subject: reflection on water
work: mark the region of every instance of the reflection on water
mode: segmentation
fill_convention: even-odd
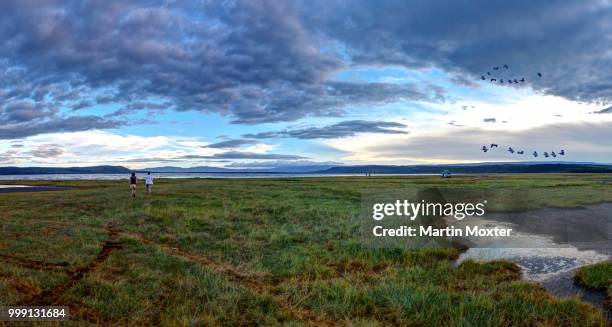
[[[464,242],[471,247],[457,259],[456,265],[468,259],[479,261],[484,261],[504,259],[511,260],[521,267],[522,274],[525,279],[537,282],[554,295],[561,297],[577,296],[605,310],[609,318],[611,313],[603,306],[605,293],[587,290],[575,285],[573,277],[576,269],[583,266],[610,260],[610,225],[612,218],[612,203],[606,203],[571,209],[550,208],[532,211],[526,216],[521,213],[497,214],[489,216],[476,224],[483,226],[513,227],[513,236],[506,238],[465,239]],[[526,218],[539,220],[533,224],[523,219]],[[520,214],[524,217],[517,218]]]

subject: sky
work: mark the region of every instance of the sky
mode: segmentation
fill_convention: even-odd
[[[0,2],[0,166],[69,166],[120,165],[132,168],[168,166],[267,167],[299,165],[426,164],[510,161],[572,161],[612,163],[612,0],[561,1],[421,0],[358,1],[334,0],[287,1],[277,0],[216,1],[108,0],[103,1],[5,0]],[[565,155],[547,159],[541,154],[563,151]],[[493,143],[500,145],[485,152],[480,149]],[[509,153],[508,146],[525,154]]]

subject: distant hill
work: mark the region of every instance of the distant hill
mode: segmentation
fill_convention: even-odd
[[[370,173],[387,174],[437,174],[444,170],[448,170],[452,173],[460,174],[481,173],[612,173],[612,165],[588,163],[488,163],[484,164],[452,165],[425,165],[403,166],[373,165],[333,167],[319,172],[321,173],[342,174]]]
[[[271,168],[224,168],[204,166],[185,168],[167,166],[163,167],[141,169],[135,170],[141,172],[149,171],[159,173],[265,173],[324,174],[363,174],[367,173],[380,174],[438,174],[444,170],[448,170],[452,173],[459,174],[500,173],[612,173],[612,164],[585,163],[575,162],[551,162],[547,163],[531,162],[513,162],[509,163],[481,163],[438,165],[421,165],[401,166],[379,165],[341,166],[321,166],[315,165],[293,166],[282,166]],[[64,174],[128,174],[134,170],[119,166],[93,166],[89,167],[0,167],[0,175]]]
[[[130,169],[120,166],[92,166],[90,167],[15,167],[0,167],[0,175],[24,175],[47,174],[99,174],[103,173],[108,174],[126,174],[131,172]]]

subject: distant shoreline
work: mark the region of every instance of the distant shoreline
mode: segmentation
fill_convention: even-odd
[[[612,164],[585,162],[503,162],[497,163],[483,162],[484,163],[425,165],[379,165],[327,166],[320,167],[308,166],[281,166],[272,168],[234,169],[203,166],[186,168],[168,166],[164,167],[155,167],[136,169],[130,169],[120,166],[61,167],[0,167],[0,177],[8,175],[14,176],[19,175],[73,175],[86,174],[90,175],[111,174],[124,174],[150,172],[157,174],[189,174],[193,175],[202,174],[218,176],[225,175],[249,175],[253,176],[264,175],[274,176],[283,175],[298,175],[302,176],[323,175],[363,175],[367,174],[386,175],[416,175],[423,174],[428,175],[439,174],[447,170],[451,175],[464,174],[501,174],[524,173],[612,173]]]

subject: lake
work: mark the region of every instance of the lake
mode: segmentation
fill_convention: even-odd
[[[228,179],[251,178],[283,178],[306,177],[332,177],[365,176],[365,174],[331,174],[309,173],[151,173],[156,178],[224,178]],[[0,180],[118,180],[127,179],[131,176],[128,174],[34,174],[32,175],[0,175]],[[430,176],[439,174],[377,174],[371,176]],[[137,173],[137,177],[141,180],[146,175],[142,173]]]

